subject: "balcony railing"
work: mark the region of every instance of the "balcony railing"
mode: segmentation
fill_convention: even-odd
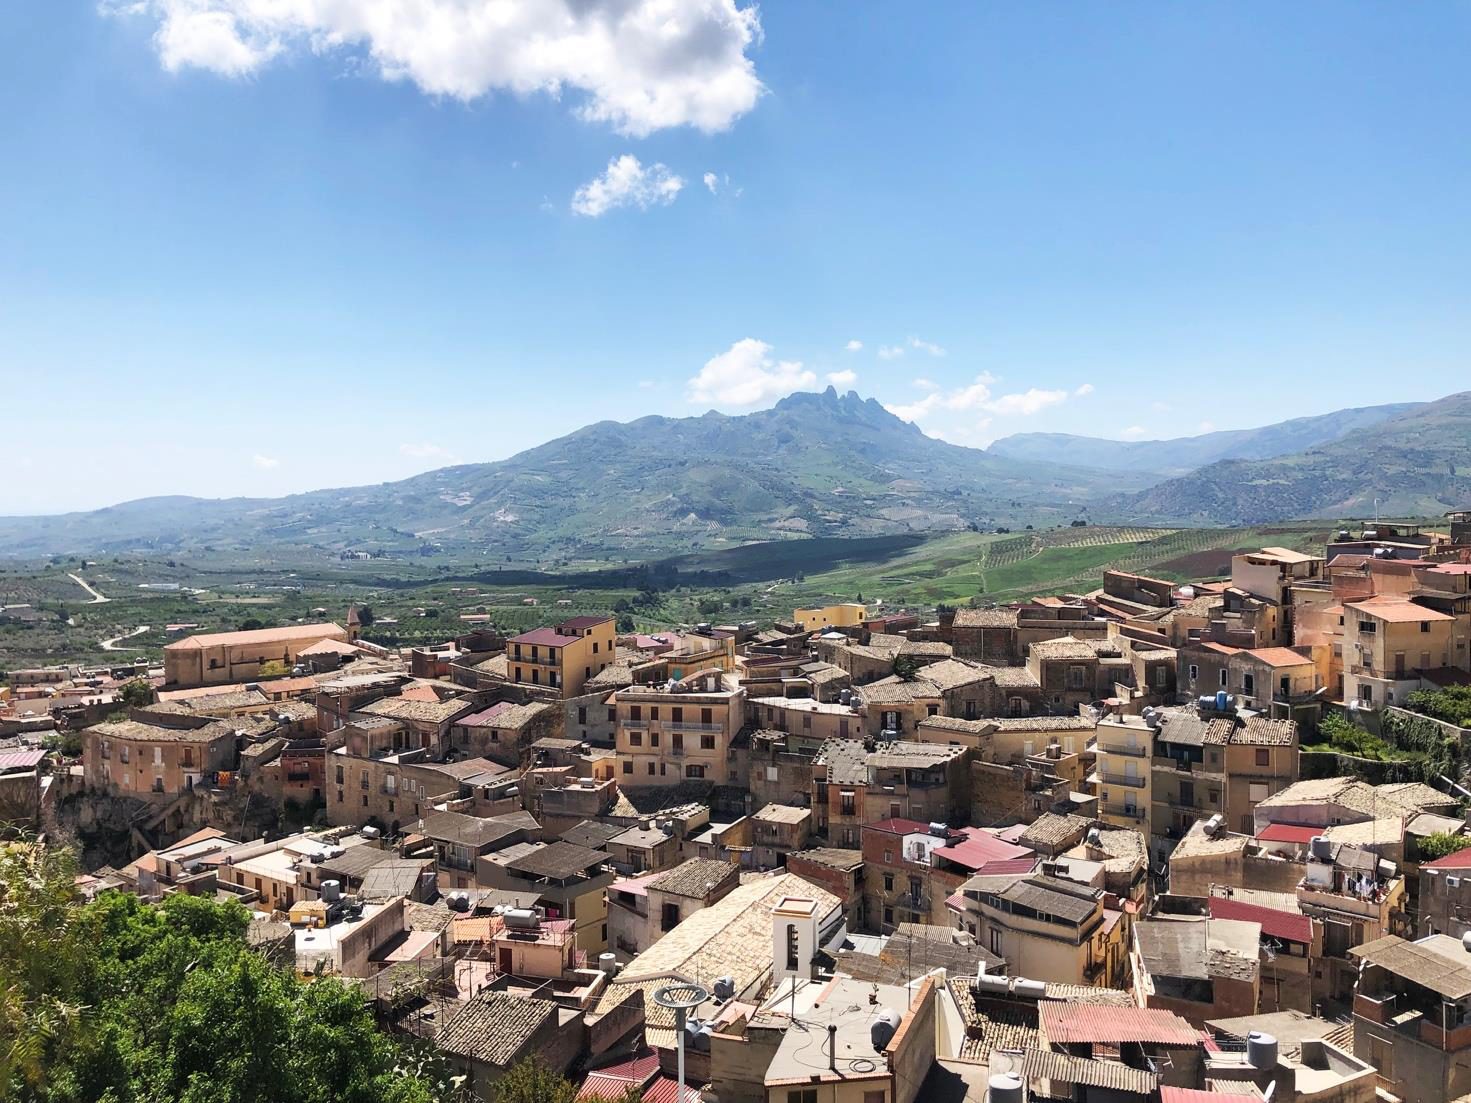
[[[1121,755],[1141,758],[1150,757],[1153,749],[1146,743],[1136,744],[1114,743],[1106,743],[1100,738],[1095,745],[1096,754]]]
[[[1144,809],[1137,807],[1130,807],[1123,805],[1105,803],[1100,806],[1103,815],[1130,820],[1137,823],[1142,823],[1146,818],[1146,813]]]
[[[1111,785],[1117,785],[1136,788],[1144,788],[1147,779],[1141,776],[1118,775],[1110,773],[1099,772],[1100,783]]]

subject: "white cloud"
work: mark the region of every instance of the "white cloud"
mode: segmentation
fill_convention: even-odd
[[[720,181],[716,174],[712,172],[705,172],[702,178],[705,185],[712,195],[717,193]]]
[[[993,413],[1000,415],[1011,415],[1030,416],[1066,401],[1069,392],[1062,390],[1047,390],[1031,388],[1024,392],[1003,395],[983,404],[984,408]]]
[[[573,195],[571,209],[576,214],[588,217],[598,217],[610,210],[626,206],[635,206],[644,211],[652,206],[672,203],[684,185],[684,180],[659,162],[645,168],[634,154],[625,154],[611,160],[604,173],[579,187]]]
[[[938,407],[942,397],[937,393],[932,393],[909,404],[886,404],[885,409],[903,420],[916,423],[929,416]]]
[[[912,385],[918,388],[931,391],[940,390],[940,385],[926,378],[920,377],[912,380]]]
[[[1137,440],[1142,439],[1148,435],[1145,428],[1138,426],[1132,426],[1126,428],[1121,431],[1121,437],[1127,440]]]
[[[847,369],[827,373],[825,378],[830,383],[837,385],[849,385],[855,382],[857,378],[856,372]]]
[[[863,347],[863,341],[856,339],[851,339],[844,345],[845,351],[852,352],[860,351]]]
[[[1094,385],[1090,383],[1086,383],[1074,389],[1074,395],[1078,397],[1085,397],[1094,393],[1095,389]]]
[[[281,461],[277,458],[271,457],[260,454],[254,454],[251,461],[254,467],[258,469],[267,470],[279,467]]]
[[[1156,400],[1149,405],[1152,412],[1161,413],[1168,412],[1171,408],[1167,402]]]
[[[687,395],[690,402],[737,406],[751,405],[816,383],[816,375],[796,361],[774,361],[771,357],[771,345],[753,338],[745,338],[734,343],[729,350],[710,359],[696,376],[688,380]]]
[[[722,131],[754,106],[763,89],[747,51],[762,35],[756,6],[738,7],[736,0],[498,0],[494,3],[465,0],[101,0],[104,13],[147,17],[157,24],[153,42],[166,69],[201,68],[232,77],[248,75],[295,46],[319,55],[342,54],[369,58],[384,81],[410,81],[428,95],[472,101],[493,92],[572,98],[578,115],[638,138],[667,127],[690,125],[707,132]]]
[[[943,357],[947,355],[947,350],[935,343],[924,340],[917,336],[910,336],[908,340],[910,347],[936,357]]]
[[[402,455],[417,460],[431,460],[447,462],[454,460],[453,455],[446,449],[431,442],[408,442],[400,444],[399,450]]]
[[[877,352],[878,357],[883,360],[891,360],[900,358],[904,356],[905,350],[903,346],[892,346],[887,345],[880,346]]]
[[[1216,431],[1216,427],[1210,420],[1202,420],[1198,426],[1198,431],[1203,434]]]
[[[656,381],[645,379],[637,382],[638,389],[653,389],[657,386]]]

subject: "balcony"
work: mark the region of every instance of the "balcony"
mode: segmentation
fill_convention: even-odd
[[[1100,804],[1100,810],[1103,816],[1124,820],[1137,824],[1143,824],[1146,819],[1146,812],[1142,808],[1110,803]]]
[[[724,726],[720,724],[681,720],[669,720],[660,722],[664,728],[673,730],[698,732],[703,733],[718,733],[724,731]]]
[[[1147,782],[1146,777],[1139,776],[1120,775],[1099,771],[1098,777],[1102,784],[1122,786],[1136,788],[1144,788]]]
[[[1105,743],[1101,737],[1095,744],[1096,754],[1119,755],[1140,758],[1151,757],[1152,749],[1148,743]]]

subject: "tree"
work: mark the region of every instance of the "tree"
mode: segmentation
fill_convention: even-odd
[[[1421,862],[1432,861],[1471,847],[1471,839],[1463,835],[1450,832],[1435,832],[1420,838],[1416,846]]]
[[[251,617],[242,621],[239,626],[239,631],[253,631],[262,629],[266,627],[263,621],[257,618]]]
[[[361,627],[366,628],[372,625],[375,619],[375,615],[371,606],[367,605],[359,605],[357,608],[359,623]]]
[[[257,678],[271,678],[284,676],[289,672],[283,660],[268,660],[259,664],[257,671]]]
[[[920,667],[918,661],[914,656],[897,653],[891,662],[891,674],[903,682],[912,682],[917,678]]]
[[[636,623],[632,615],[628,613],[623,613],[618,616],[616,624],[617,631],[621,633],[631,633],[636,631]]]
[[[515,1064],[496,1082],[491,1098],[492,1103],[570,1103],[577,1098],[578,1088],[568,1080],[547,1066],[537,1056],[531,1056]],[[639,1103],[643,1095],[642,1086],[630,1086],[621,1095],[608,1097],[609,1103]]]
[[[130,708],[137,708],[144,707],[153,703],[155,699],[155,692],[151,682],[144,678],[137,678],[128,681],[119,687],[117,693],[117,699],[124,705]]]

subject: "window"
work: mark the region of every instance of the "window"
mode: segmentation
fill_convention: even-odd
[[[586,725],[587,721],[587,710],[585,706],[578,708],[577,721],[579,725]]]
[[[120,748],[120,761],[127,764],[130,760],[130,753],[131,749],[129,745],[123,744]]]
[[[1243,690],[1246,695],[1254,695],[1255,690],[1254,683],[1254,674],[1250,673],[1243,673]]]
[[[1085,683],[1086,668],[1081,665],[1070,665],[1067,670],[1067,686],[1069,690],[1083,690]]]
[[[660,744],[660,732],[650,732],[650,747],[658,747]]]
[[[893,892],[894,883],[893,874],[886,873],[883,878],[884,882],[884,892]]]
[[[647,771],[648,775],[653,776],[655,773],[655,763],[650,761],[647,765]]]
[[[632,761],[626,760],[622,764],[622,772],[625,774],[632,774],[633,770],[633,765]]]
[[[705,767],[702,765],[696,765],[692,764],[686,766],[685,775],[688,778],[694,778],[696,779],[705,777]]]
[[[1373,694],[1373,685],[1361,682],[1359,685],[1359,699],[1366,704],[1372,704],[1374,699]]]
[[[709,708],[702,708],[701,713],[701,724],[708,724],[713,723],[713,711]]]
[[[599,650],[599,644],[596,640],[592,645],[592,654],[598,654]]]
[[[892,863],[893,859],[892,851],[886,850],[884,853],[884,862],[887,864]]]
[[[842,791],[840,795],[841,801],[841,814],[847,816],[851,816],[856,814],[856,791]]]
[[[655,721],[659,720],[659,709],[657,705],[650,708],[650,720]]]
[[[1426,621],[1422,621],[1419,626],[1422,633],[1428,633],[1430,630],[1430,623]]]
[[[679,706],[674,706],[671,711],[672,713],[672,721],[675,723],[681,723],[683,720],[683,708]]]
[[[1227,677],[1227,670],[1223,667],[1219,673],[1219,684],[1222,688],[1226,688],[1228,684]]]
[[[344,782],[344,769],[342,765],[337,765],[335,769],[335,781],[340,787]]]
[[[864,1091],[863,1103],[885,1103],[886,1094],[884,1090],[880,1089],[878,1090]]]
[[[1254,804],[1266,799],[1269,795],[1269,787],[1266,783],[1254,782],[1249,784],[1249,800]]]
[[[1267,748],[1257,748],[1255,752],[1255,765],[1259,767],[1266,767],[1270,765],[1270,755]]]
[[[629,742],[631,746],[642,746],[642,734],[636,731],[628,733]]]
[[[800,933],[798,927],[794,924],[789,924],[787,930],[787,940],[786,969],[791,970],[797,970],[800,965],[800,951],[799,947]]]
[[[1360,620],[1358,623],[1358,629],[1361,634],[1375,634],[1377,630],[1375,622],[1371,620]]]
[[[1189,673],[1188,674],[1189,680],[1192,684],[1197,680],[1199,673],[1198,665],[1194,664],[1190,664],[1188,669]]]
[[[684,747],[683,733],[675,732],[671,738],[671,748],[677,751],[682,751]]]
[[[637,705],[630,706],[629,717],[630,721],[638,721],[642,719],[642,713],[641,706]]]
[[[999,929],[993,928],[989,930],[989,944],[991,953],[999,956],[1003,956],[1002,947],[1002,933]]]
[[[716,743],[714,735],[710,735],[706,734],[701,736],[700,741],[701,750],[714,750]]]
[[[817,1103],[817,1090],[814,1088],[806,1088],[804,1089],[795,1089],[787,1091],[786,1103]]]

